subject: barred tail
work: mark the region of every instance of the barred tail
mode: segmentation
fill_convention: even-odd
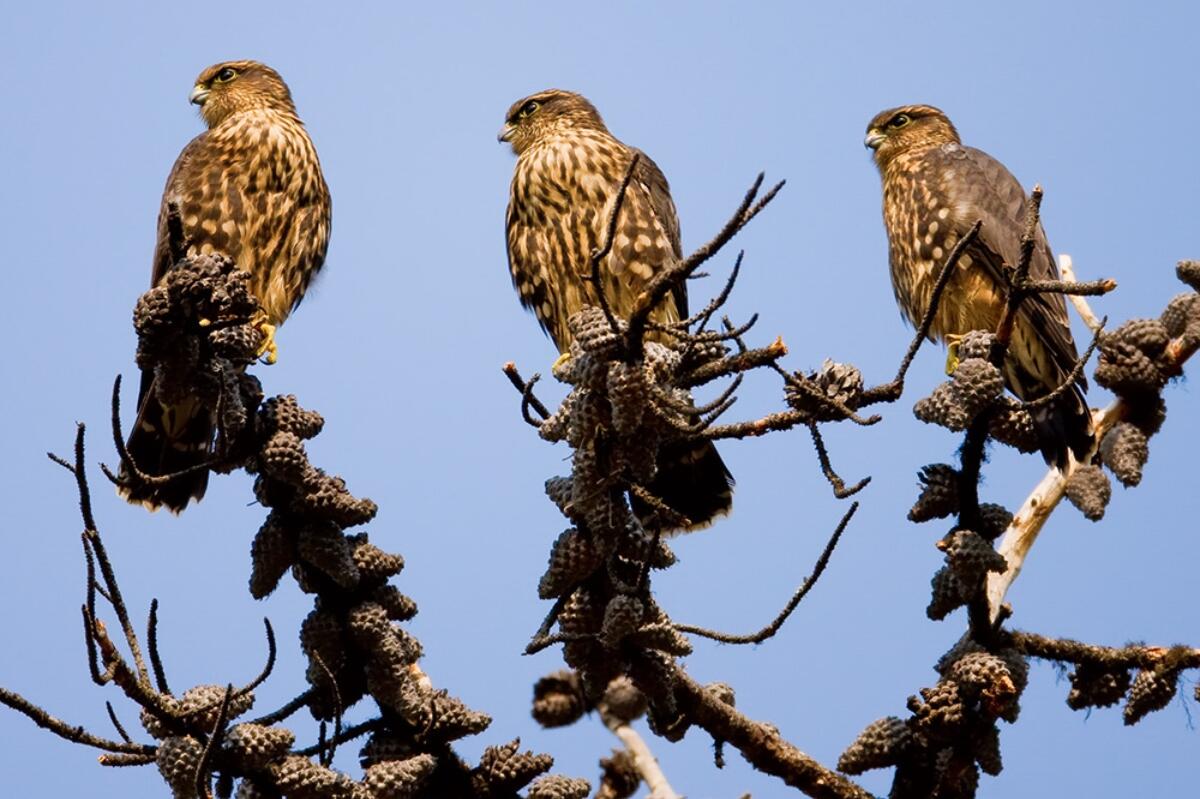
[[[141,472],[150,476],[168,475],[197,467],[208,459],[214,433],[214,424],[211,412],[197,402],[190,401],[168,407],[160,403],[153,393],[153,375],[143,372],[138,398],[138,415],[126,446],[133,461]],[[180,513],[192,499],[199,501],[205,493],[208,477],[208,469],[198,469],[159,485],[148,485],[129,473],[123,465],[120,472],[121,483],[117,493],[132,504],[140,504],[152,511],[164,506],[173,513]]]
[[[711,441],[680,443],[666,446],[660,451],[657,475],[648,489],[669,507],[689,520],[691,524],[685,527],[664,528],[662,532],[686,532],[705,528],[713,523],[716,519],[729,513],[732,506],[733,478]],[[635,498],[632,508],[639,519],[647,520],[654,511]]]

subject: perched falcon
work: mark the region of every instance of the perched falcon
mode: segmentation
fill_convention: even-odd
[[[882,175],[884,218],[889,240],[890,271],[897,303],[914,326],[924,317],[942,263],[959,238],[979,219],[983,224],[977,240],[965,251],[947,285],[932,324],[931,336],[952,343],[971,330],[996,330],[1006,302],[1005,268],[1017,265],[1027,197],[1018,181],[1002,164],[982,151],[962,145],[956,130],[942,111],[931,106],[913,105],[883,111],[870,122],[865,140]],[[1054,390],[1065,381],[1078,358],[1062,294],[1038,293],[1026,298],[1019,309],[1003,371],[1008,388],[1022,400],[1033,400]],[[1040,443],[1046,462],[1064,468],[1070,451],[1082,459],[1092,445],[1090,414],[1085,399],[1086,382],[1082,377],[1053,404],[1033,412]],[[1039,226],[1029,274],[1032,279],[1058,279],[1057,267],[1043,229]]]
[[[571,343],[567,319],[586,306],[598,304],[596,287],[589,279],[592,253],[604,243],[605,226],[622,179],[636,151],[611,135],[593,105],[581,95],[561,90],[547,90],[519,100],[509,109],[499,140],[510,143],[517,159],[506,216],[508,257],[513,281],[523,305],[532,310],[561,353],[567,353]],[[628,318],[633,312],[637,296],[655,274],[682,259],[679,223],[666,178],[649,157],[641,153],[618,218],[612,250],[599,267],[607,302],[616,316]],[[733,479],[711,442],[694,442],[661,452],[656,477],[649,490],[700,528],[731,510]],[[672,323],[688,317],[686,289],[680,285],[651,313],[652,321]]]
[[[331,224],[330,197],[315,149],[296,111],[287,85],[272,68],[254,61],[231,61],[208,67],[196,80],[189,100],[198,106],[208,128],[183,148],[168,177],[159,214],[151,284],[156,285],[172,265],[167,230],[167,208],[170,201],[179,207],[189,255],[223,253],[252,275],[251,286],[262,312],[261,324],[268,337],[268,360],[274,360],[273,333],[300,301],[325,259]],[[183,406],[164,407],[152,393],[153,374],[143,372],[139,392],[137,421],[128,441],[128,450],[141,471],[153,475],[171,474],[202,463],[208,456],[214,434],[213,410],[193,402]],[[123,482],[122,495],[153,510],[163,505],[175,513],[204,496],[208,471],[200,470],[158,487]]]

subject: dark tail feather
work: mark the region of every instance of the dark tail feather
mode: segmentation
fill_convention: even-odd
[[[1077,385],[1049,405],[1034,410],[1033,419],[1042,453],[1046,463],[1063,471],[1068,467],[1068,452],[1074,453],[1076,460],[1082,461],[1092,448],[1094,441],[1091,425],[1091,413],[1081,388]]]
[[[732,506],[732,489],[735,481],[711,441],[670,444],[660,451],[657,475],[648,490],[669,507],[687,518],[692,523],[685,527],[663,527],[663,533],[693,531],[709,526],[718,518],[729,513]],[[639,519],[648,520],[653,513],[651,508],[634,498],[632,509]]]
[[[153,396],[153,375],[143,373],[138,396],[138,415],[126,445],[129,454],[139,470],[148,476],[160,476],[179,472],[196,467],[208,459],[214,432],[212,415],[208,409],[195,402],[165,407]],[[121,467],[118,493],[132,504],[140,504],[152,511],[164,506],[173,513],[180,513],[191,500],[201,500],[207,487],[208,469],[199,469],[160,485],[147,485]]]

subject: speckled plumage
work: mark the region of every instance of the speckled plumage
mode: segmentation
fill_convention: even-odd
[[[617,190],[635,151],[611,135],[590,103],[579,95],[552,89],[517,102],[508,114],[513,146],[519,156],[511,185],[506,225],[509,262],[514,284],[524,305],[532,310],[562,353],[571,345],[566,319],[584,306],[597,304],[596,288],[589,280],[592,253],[601,246]],[[606,297],[617,316],[630,316],[636,297],[657,271],[668,267],[682,257],[678,219],[665,177],[654,162],[642,152],[619,216],[612,250],[599,266]],[[687,317],[686,293],[682,288],[655,310],[651,318],[664,324]],[[535,102],[540,106],[527,120],[519,118],[522,107]]]
[[[635,153],[641,153],[617,220],[612,250],[600,263],[599,274],[607,302],[615,315],[628,319],[642,290],[656,274],[682,259],[679,223],[667,180],[653,160],[611,135],[592,103],[576,93],[552,89],[523,98],[509,107],[499,139],[510,143],[518,158],[511,186],[506,218],[507,253],[512,280],[522,304],[532,310],[561,353],[569,350],[572,338],[566,320],[584,307],[598,304],[596,286],[589,280],[592,254],[603,245],[606,225],[620,185]],[[660,456],[659,477],[650,489],[700,527],[730,510],[732,479],[712,444],[706,442]],[[688,317],[686,288],[681,286],[668,295],[649,317],[664,325]]]
[[[224,253],[251,275],[251,288],[269,324],[280,325],[297,305],[325,260],[331,225],[331,201],[316,152],[295,109],[288,87],[273,69],[255,61],[232,61],[213,65],[197,76],[191,98],[199,107],[208,129],[194,138],[181,152],[167,179],[159,215],[151,281],[156,286],[172,265],[167,228],[168,203],[177,204],[189,255]],[[194,403],[186,408],[163,408],[152,395],[153,374],[143,374],[138,402],[139,418],[129,440],[129,450],[142,471],[153,475],[171,473],[205,460],[213,437],[212,410]],[[154,508],[164,504],[176,512],[204,494],[208,472],[201,471],[158,488],[136,486],[125,492],[127,499]]]
[[[961,236],[979,219],[984,222],[977,240],[965,251],[947,285],[929,333],[936,339],[960,336],[972,330],[995,330],[1003,313],[1006,296],[1005,264],[1014,267],[1018,260],[1027,198],[1021,185],[1001,163],[980,150],[962,145],[954,126],[939,109],[915,104],[880,112],[869,124],[867,139],[882,177],[884,218],[889,240],[889,263],[895,297],[906,317],[916,326],[925,314],[941,265]],[[1004,369],[1007,387],[1021,399],[1030,400],[1046,395],[1065,381],[1078,358],[1063,296],[1046,293],[1029,296],[1019,308]],[[1081,458],[1091,445],[1090,416],[1084,396],[1086,381],[1082,378],[1058,402],[1038,414],[1039,437],[1048,463],[1065,466],[1068,448]],[[1043,229],[1039,224],[1029,274],[1032,279],[1058,279],[1058,270]]]

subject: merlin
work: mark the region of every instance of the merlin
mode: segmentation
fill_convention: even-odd
[[[151,281],[156,286],[173,265],[167,227],[168,205],[175,204],[181,218],[188,255],[224,254],[251,275],[251,289],[261,309],[259,324],[266,335],[265,352],[270,363],[275,358],[274,331],[294,310],[325,260],[331,225],[331,201],[316,152],[295,107],[289,89],[276,71],[256,61],[231,61],[210,66],[198,76],[190,96],[208,127],[181,151],[167,179],[159,214]],[[126,448],[140,471],[156,477],[195,468],[207,460],[214,436],[213,410],[196,402],[166,407],[154,396],[154,373],[142,372],[137,418]],[[123,474],[121,494],[132,503],[179,512],[193,499],[199,500],[205,492],[209,472],[199,468],[157,487],[145,485]]]
[[[554,88],[521,99],[510,107],[498,140],[510,143],[517,158],[506,215],[507,252],[512,279],[522,304],[533,312],[560,352],[567,353],[572,342],[567,320],[588,305],[597,305],[600,290],[614,315],[627,319],[633,313],[638,296],[655,275],[682,260],[679,222],[666,177],[650,158],[611,135],[594,106],[583,96]],[[732,508],[732,477],[710,441],[678,444],[661,450],[654,480],[648,490],[693,524],[686,529],[703,528]],[[590,279],[592,254],[605,243],[607,223],[620,186],[635,154],[639,157],[617,218],[612,249],[599,265],[599,287]],[[686,287],[680,284],[650,314],[653,322],[668,324],[688,318]]]
[[[917,326],[925,315],[943,261],[958,241],[978,221],[983,221],[979,235],[963,253],[942,295],[929,335],[952,344],[972,330],[996,330],[1006,305],[1008,281],[1005,271],[1018,264],[1027,200],[1022,186],[1001,163],[980,150],[962,145],[955,127],[941,110],[921,104],[885,110],[872,118],[864,142],[872,151],[882,178],[884,219],[889,241],[890,270],[896,301],[911,323]],[[1018,308],[1003,371],[1007,388],[1025,402],[1042,397],[1066,383],[1078,358],[1063,297],[1052,292],[1029,295]],[[1070,451],[1078,459],[1085,457],[1093,444],[1089,409],[1084,396],[1086,381],[1082,376],[1053,402],[1033,411],[1039,443],[1047,463],[1065,468]],[[1037,280],[1058,280],[1058,270],[1044,231],[1039,223],[1028,277]]]

